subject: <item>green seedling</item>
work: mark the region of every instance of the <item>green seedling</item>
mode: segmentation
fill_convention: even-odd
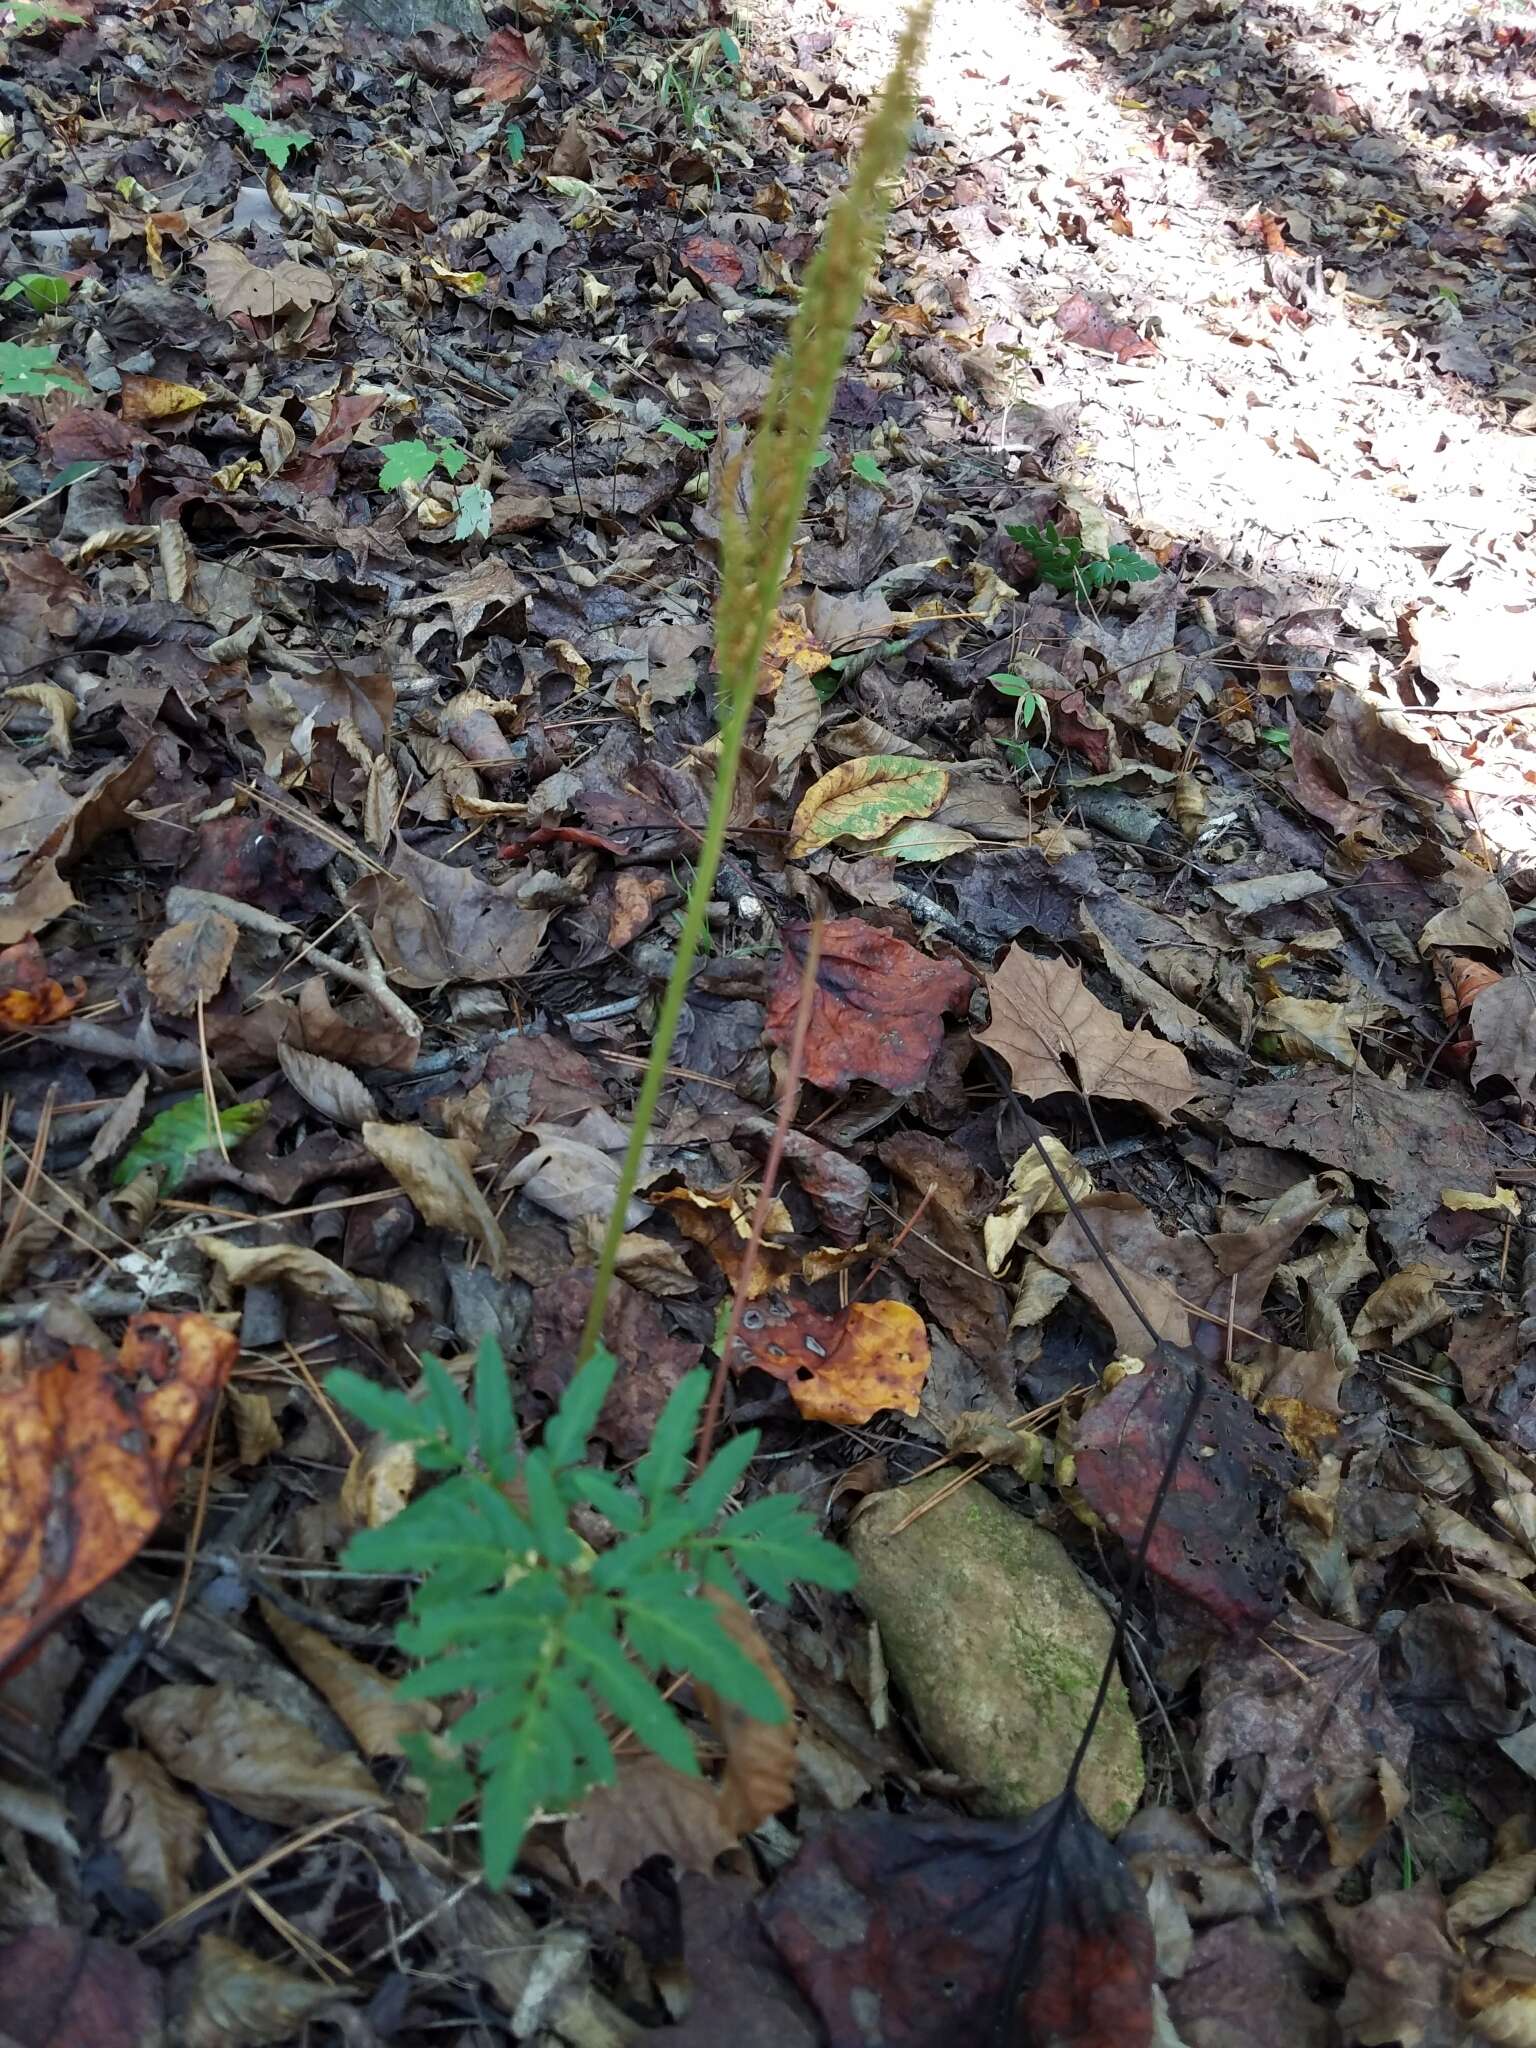
[[[1010,672],[995,672],[988,679],[1001,693],[1016,700],[1014,723],[1015,736],[1019,735],[1038,718],[1042,722],[1044,737],[1048,742],[1050,734],[1050,704],[1027,679]]]
[[[309,146],[315,138],[307,131],[278,127],[250,106],[226,103],[222,110],[246,136],[252,148],[264,156],[280,172],[286,169],[291,156]]]
[[[71,279],[44,273],[24,273],[7,284],[0,294],[0,301],[11,301],[22,297],[33,311],[44,314],[59,310],[67,303],[72,291]]]
[[[0,398],[44,396],[51,387],[73,383],[73,378],[56,366],[57,349],[52,346],[37,346],[0,342]]]
[[[668,436],[695,451],[706,452],[715,438],[715,429],[699,430],[690,428],[675,420],[669,418],[660,422],[656,429],[658,433]]]
[[[1133,583],[1155,579],[1159,572],[1157,565],[1124,544],[1114,543],[1104,558],[1089,556],[1079,536],[1062,536],[1053,522],[1042,528],[1031,525],[1007,527],[1008,536],[1030,552],[1038,576],[1061,592],[1070,592],[1080,603],[1117,583]]]
[[[381,487],[391,489],[408,482],[424,483],[439,467],[450,480],[457,476],[468,459],[466,452],[450,442],[434,447],[420,438],[381,445],[380,453],[385,457],[379,480]]]

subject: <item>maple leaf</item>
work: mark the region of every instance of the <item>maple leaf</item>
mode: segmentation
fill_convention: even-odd
[[[1041,959],[1015,945],[988,984],[993,1021],[976,1039],[1004,1055],[1020,1093],[1031,1101],[1068,1091],[1139,1103],[1164,1122],[1198,1092],[1183,1052],[1143,1029],[1129,1029],[1085,987],[1081,969],[1061,959]]]

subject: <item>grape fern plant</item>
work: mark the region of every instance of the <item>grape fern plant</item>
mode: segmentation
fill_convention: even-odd
[[[848,1554],[816,1533],[812,1520],[791,1496],[770,1494],[720,1520],[758,1445],[755,1430],[737,1436],[688,1482],[688,1456],[709,1376],[700,1368],[672,1392],[630,1487],[584,1461],[588,1437],[617,1369],[603,1349],[575,1374],[537,1449],[521,1444],[505,1362],[491,1338],[476,1355],[473,1407],[437,1358],[425,1356],[420,1401],[343,1369],[328,1376],[330,1394],[367,1426],[414,1449],[419,1467],[446,1475],[386,1524],[355,1535],[344,1556],[348,1567],[421,1576],[397,1639],[402,1650],[421,1660],[399,1685],[402,1698],[474,1696],[447,1739],[404,1737],[408,1757],[429,1789],[429,1824],[445,1824],[473,1796],[479,1800],[482,1859],[490,1882],[504,1882],[535,1812],[560,1808],[615,1777],[613,1735],[623,1726],[678,1771],[699,1774],[693,1743],[656,1683],[662,1671],[690,1672],[757,1720],[780,1722],[788,1710],[764,1674],[732,1640],[705,1595],[709,1589],[739,1600],[741,1582],[783,1600],[796,1579],[846,1589],[855,1576]],[[572,1523],[581,1508],[598,1510],[616,1533],[611,1546],[595,1552]]]

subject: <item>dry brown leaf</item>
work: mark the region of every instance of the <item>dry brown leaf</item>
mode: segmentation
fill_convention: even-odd
[[[349,1068],[322,1056],[280,1041],[277,1050],[278,1060],[291,1086],[313,1109],[354,1130],[378,1116],[378,1106],[368,1088]]]
[[[417,1478],[417,1463],[414,1446],[395,1442],[382,1436],[373,1436],[353,1458],[339,1492],[338,1505],[343,1524],[348,1529],[375,1528],[386,1524],[409,1503]]]
[[[1529,1851],[1492,1864],[1488,1869],[1461,1885],[1452,1895],[1447,1905],[1446,1922],[1448,1932],[1457,1937],[1468,1931],[1483,1928],[1528,1904],[1536,1892],[1536,1851]]]
[[[199,1240],[200,1250],[213,1261],[229,1284],[237,1289],[264,1282],[284,1284],[330,1308],[345,1326],[365,1332],[403,1328],[410,1320],[413,1305],[406,1291],[390,1283],[353,1276],[318,1252],[294,1245],[243,1248],[211,1236]]]
[[[812,1420],[857,1427],[888,1408],[914,1416],[933,1361],[926,1325],[916,1309],[899,1301],[859,1302],[827,1315],[802,1298],[766,1302],[743,1315],[732,1363],[737,1371],[753,1365],[785,1381],[801,1414]]]
[[[694,1687],[706,1715],[725,1747],[725,1768],[719,1786],[718,1812],[721,1825],[734,1836],[746,1835],[792,1802],[796,1744],[793,1694],[752,1615],[739,1600],[717,1588],[706,1588],[703,1597],[711,1604],[727,1637],[765,1676],[787,1709],[784,1721],[769,1724],[750,1715],[696,1678]]]
[[[264,1622],[302,1675],[323,1696],[368,1759],[402,1755],[401,1735],[434,1730],[441,1724],[441,1713],[433,1701],[398,1699],[396,1682],[387,1679],[320,1632],[280,1612],[264,1599],[259,1602]]]
[[[226,1403],[234,1419],[238,1462],[246,1467],[259,1465],[282,1445],[282,1437],[275,1420],[269,1398],[259,1391],[232,1385],[226,1391]]]
[[[1407,1265],[1376,1288],[1358,1311],[1349,1335],[1361,1349],[1372,1349],[1405,1341],[1451,1319],[1451,1309],[1436,1292],[1438,1282],[1451,1276],[1448,1269],[1417,1262]]]
[[[239,938],[238,928],[231,919],[216,911],[204,910],[167,928],[153,943],[146,958],[146,977],[155,1007],[172,1015],[187,1015],[196,1010],[199,1001],[210,1002],[223,985]]]
[[[1015,945],[989,983],[993,1020],[976,1038],[1005,1056],[1020,1094],[1033,1100],[1081,1088],[1086,1095],[1139,1103],[1165,1122],[1198,1092],[1183,1052],[1139,1028],[1130,1030],[1085,987],[1081,969],[1060,959],[1041,959]]]
[[[1383,1015],[1385,1006],[1362,999],[1347,1003],[1282,995],[1267,1002],[1257,1018],[1257,1031],[1276,1034],[1288,1059],[1302,1060],[1321,1056],[1348,1070],[1356,1068],[1360,1058],[1355,1036]]]
[[[4,692],[7,699],[30,705],[43,712],[47,720],[49,746],[67,761],[72,757],[71,728],[79,707],[73,694],[57,684],[40,681],[15,685]]]
[[[219,242],[210,245],[197,262],[206,279],[209,299],[215,311],[224,319],[239,316],[265,320],[328,302],[335,297],[334,283],[326,273],[286,259],[267,269],[256,266],[233,243]]]
[[[339,2002],[358,1996],[356,1989],[321,1981],[259,1958],[218,1934],[202,1935],[178,2034],[183,2048],[272,2048],[297,2040],[308,2021]]]
[[[1477,1049],[1471,1077],[1475,1086],[1496,1075],[1508,1080],[1524,1100],[1536,1099],[1536,993],[1524,976],[1510,975],[1482,989],[1471,1002],[1470,1025]]]
[[[145,1750],[119,1750],[107,1757],[108,1795],[100,1826],[102,1843],[116,1851],[128,1884],[151,1897],[164,1915],[177,1911],[190,1897],[190,1874],[201,1848],[206,1816],[200,1803],[178,1789],[159,1762]]]
[[[568,888],[554,875],[525,873],[493,887],[469,869],[453,868],[400,844],[394,851],[392,876],[365,875],[349,893],[349,901],[370,915],[372,936],[391,978],[408,987],[437,989],[450,982],[515,981],[531,967],[550,918],[569,898]]]
[[[388,1804],[359,1757],[327,1747],[303,1723],[271,1709],[230,1683],[211,1685],[168,1685],[141,1697],[126,1709],[125,1718],[171,1774],[236,1807],[242,1813],[283,1826],[299,1826],[321,1815],[334,1815]]]
[[[364,1146],[396,1180],[428,1225],[448,1230],[479,1242],[496,1279],[504,1278],[507,1270],[507,1245],[502,1230],[471,1173],[476,1151],[470,1140],[445,1140],[419,1126],[400,1126],[367,1121],[361,1130]]]
[[[621,1759],[615,1784],[591,1791],[565,1826],[565,1850],[582,1884],[596,1884],[617,1899],[627,1878],[648,1856],[668,1854],[680,1869],[711,1875],[717,1857],[736,1846],[737,1836],[722,1822],[716,1789],[706,1778],[690,1776],[652,1756]]]

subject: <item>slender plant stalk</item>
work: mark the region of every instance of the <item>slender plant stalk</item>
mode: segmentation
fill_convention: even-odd
[[[630,1200],[635,1192],[724,846],[743,744],[760,670],[846,349],[884,233],[891,181],[904,163],[913,111],[917,62],[932,2],[924,0],[908,16],[893,66],[873,112],[850,183],[834,209],[809,271],[787,351],[776,368],[752,450],[750,503],[744,519],[734,506],[740,467],[728,469],[722,482],[721,581],[715,632],[720,700],[725,708],[714,790],[614,1198],[579,1351],[580,1362],[589,1357],[599,1341]]]

